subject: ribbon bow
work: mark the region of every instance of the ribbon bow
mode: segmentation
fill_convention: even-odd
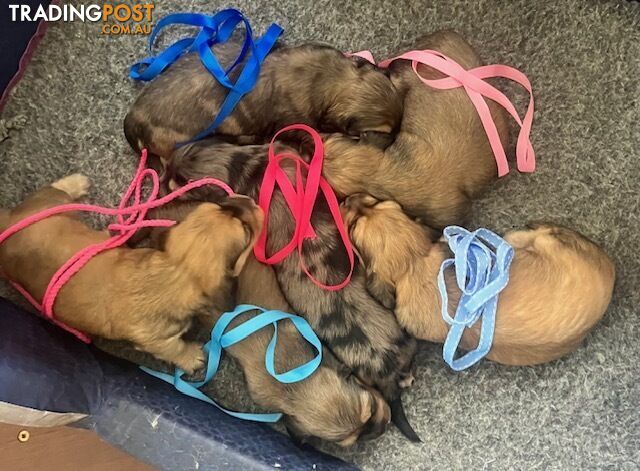
[[[438,283],[442,304],[442,317],[451,327],[447,335],[443,348],[443,358],[454,371],[461,371],[475,364],[487,354],[491,348],[495,326],[496,311],[499,293],[505,288],[509,280],[509,270],[515,250],[501,237],[486,229],[479,229],[473,232],[457,226],[450,226],[444,229],[444,237],[455,257],[442,263],[438,276]],[[465,329],[473,326],[480,318],[482,322],[478,347],[455,360],[454,357]],[[455,266],[457,287],[462,294],[453,319],[448,312],[448,296],[444,273],[451,264]]]
[[[253,40],[253,34],[249,23],[242,13],[235,9],[224,9],[214,15],[187,13],[178,13],[165,16],[155,26],[149,41],[149,50],[153,55],[153,47],[158,33],[167,26],[177,24],[200,27],[200,32],[195,36],[178,40],[157,55],[145,58],[130,67],[130,77],[135,80],[148,81],[153,80],[184,54],[190,52],[197,52],[203,65],[220,84],[230,90],[212,124],[194,137],[191,141],[197,141],[212,133],[233,110],[242,97],[254,88],[259,76],[261,65],[283,31],[281,27],[275,24],[271,24],[264,36],[257,41]],[[241,51],[231,66],[224,70],[211,50],[213,45],[227,42],[236,28],[241,22],[245,28],[245,35]],[[229,75],[246,57],[247,60],[234,84]]]
[[[272,139],[268,152],[268,162],[260,189],[258,202],[265,215],[263,228],[254,248],[254,254],[260,262],[272,265],[281,262],[297,248],[301,266],[303,270],[313,283],[325,290],[334,291],[340,290],[349,283],[354,267],[354,256],[352,247],[342,219],[338,201],[331,187],[321,175],[324,155],[324,149],[321,137],[313,128],[303,124],[294,124],[281,129]],[[326,285],[317,280],[309,271],[304,261],[303,248],[305,239],[313,239],[317,236],[311,225],[311,219],[319,189],[323,193],[345,249],[350,263],[350,271],[343,281],[335,285]],[[276,183],[281,191],[296,223],[295,230],[292,239],[283,247],[270,257],[266,256],[266,248],[270,205]],[[301,130],[310,134],[314,141],[314,151],[309,165],[296,155],[291,153],[275,154],[274,144],[279,135],[292,130]],[[296,177],[295,188],[280,165],[283,160],[292,160],[296,165]],[[303,182],[302,168],[307,169],[306,186]]]
[[[504,108],[514,119],[521,128],[518,138],[516,149],[517,167],[520,172],[535,172],[535,154],[530,139],[534,110],[534,101],[531,83],[523,73],[512,67],[498,64],[483,66],[467,70],[451,58],[435,50],[413,50],[391,59],[380,62],[378,66],[382,68],[388,68],[393,61],[404,59],[412,61],[412,67],[415,73],[422,82],[431,87],[443,90],[463,87],[477,111],[490,143],[497,165],[499,178],[509,173],[509,167],[505,151],[485,98],[489,98]],[[530,98],[528,108],[522,120],[511,101],[500,91],[484,80],[493,77],[505,78],[520,84],[529,92]],[[424,79],[418,72],[418,64],[423,64],[433,68],[449,77],[441,79]],[[358,56],[374,64],[376,63],[370,51],[361,51],[350,55]]]
[[[183,371],[179,369],[172,375],[141,367],[146,372],[166,382],[174,385],[176,389],[184,394],[211,404],[231,416],[245,420],[272,423],[277,422],[282,417],[282,413],[244,413],[227,410],[208,397],[198,389],[210,381],[215,375],[218,369],[223,350],[245,339],[250,335],[269,325],[273,325],[274,333],[265,353],[265,365],[268,372],[273,378],[282,383],[288,384],[304,380],[315,372],[322,360],[322,344],[306,320],[298,316],[277,310],[268,310],[252,305],[239,305],[233,311],[223,314],[216,323],[212,330],[210,339],[203,348],[208,359],[205,376],[202,381],[190,382],[182,379]],[[275,350],[277,342],[278,322],[289,319],[306,341],[312,345],[317,353],[315,357],[307,362],[283,373],[277,373],[275,369]],[[258,315],[225,332],[230,323],[238,316],[252,310],[262,311]]]
[[[227,184],[214,178],[204,178],[190,183],[159,199],[159,178],[154,169],[146,168],[147,150],[143,149],[137,171],[117,209],[88,204],[71,203],[57,206],[41,211],[23,219],[0,233],[0,244],[19,231],[46,218],[59,214],[77,211],[95,213],[117,217],[117,222],[107,226],[115,235],[103,242],[91,245],[81,250],[73,256],[56,271],[47,287],[41,304],[20,285],[10,280],[11,284],[39,311],[53,323],[72,333],[82,341],[89,343],[90,339],[87,335],[56,320],[53,309],[57,296],[64,285],[85,265],[94,257],[104,251],[124,245],[141,227],[169,227],[175,224],[175,221],[164,219],[146,219],[148,210],[162,206],[196,188],[207,185],[216,185],[223,189],[227,194],[232,195],[233,191]],[[151,180],[151,189],[147,200],[142,203],[142,191],[146,179]]]

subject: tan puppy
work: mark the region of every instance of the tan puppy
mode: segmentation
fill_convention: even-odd
[[[269,327],[256,332],[243,341],[230,347],[227,351],[241,364],[253,401],[271,411],[279,411],[285,413],[284,422],[293,439],[300,440],[315,437],[334,442],[342,446],[350,446],[359,439],[374,439],[385,431],[390,420],[390,408],[377,391],[362,385],[325,349],[321,366],[308,378],[298,383],[282,384],[269,375],[265,368],[265,353],[274,330]],[[277,309],[287,312],[293,312],[281,293],[275,274],[271,268],[250,257],[239,277],[237,297],[239,304],[253,304],[269,309]],[[301,336],[289,320],[279,323],[276,353],[276,372],[288,370],[312,359],[314,353],[312,348]],[[237,319],[232,326],[251,317],[256,313],[247,313]]]
[[[499,296],[493,345],[488,358],[500,363],[514,365],[530,365],[551,361],[575,350],[588,333],[602,317],[610,302],[615,278],[614,265],[602,249],[580,234],[562,227],[541,223],[526,230],[509,232],[504,237],[516,250],[511,267],[509,283]],[[444,243],[432,244],[421,226],[405,215],[397,203],[390,201],[380,202],[368,195],[354,195],[345,202],[346,223],[350,226],[351,239],[364,259],[369,276],[369,290],[385,304],[395,303],[395,312],[400,324],[417,338],[434,342],[443,342],[450,328],[441,318],[441,299],[437,285],[437,275],[443,261],[452,255]],[[479,327],[478,323],[465,332],[461,344],[462,349],[474,349],[478,342]],[[454,280],[455,273],[448,272],[450,312],[455,311],[460,295]]]
[[[497,177],[497,166],[487,137],[477,112],[464,89],[437,90],[422,83],[412,69],[409,60],[394,61],[390,67],[391,81],[404,97],[404,112],[400,130],[393,144],[383,151],[363,140],[357,141],[344,136],[330,137],[325,144],[326,154],[324,174],[335,191],[344,196],[360,192],[366,192],[378,198],[398,201],[409,214],[438,229],[451,224],[461,224],[469,212],[471,201],[481,195]],[[423,37],[411,45],[410,49],[433,49],[444,53],[468,70],[482,64],[477,54],[463,38],[454,32],[444,31]],[[504,111],[489,100],[488,104],[503,143],[508,139],[508,129]],[[443,78],[442,74],[427,66],[419,65],[418,72],[425,78]]]
[[[167,232],[165,250],[117,248],[99,254],[83,267],[60,291],[54,309],[58,320],[89,335],[131,341],[137,348],[176,365],[189,373],[203,366],[204,358],[200,344],[182,341],[182,335],[189,327],[194,315],[208,311],[210,306],[223,310],[233,307],[233,278],[238,276],[262,226],[263,212],[248,198],[235,195],[216,204],[208,203],[199,205],[184,221]],[[109,238],[108,232],[92,230],[70,213],[50,217],[17,233],[0,245],[0,267],[7,276],[21,285],[36,299],[41,299],[50,280],[57,269],[79,250]],[[35,193],[12,211],[0,213],[0,231],[30,215],[51,207],[72,202],[86,194],[89,184],[87,177],[77,174],[62,179]]]

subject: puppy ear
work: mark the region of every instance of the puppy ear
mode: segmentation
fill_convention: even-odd
[[[253,248],[254,243],[250,243],[245,250],[241,253],[233,267],[232,274],[233,277],[238,277],[242,271],[247,260]]]
[[[256,204],[250,198],[242,196],[233,196],[224,199],[217,203],[224,211],[230,211],[234,218],[239,219],[248,235],[247,245],[236,260],[232,269],[232,276],[237,277],[242,270],[256,242],[262,227],[262,217],[255,217]]]
[[[383,281],[376,273],[368,271],[367,276],[367,291],[385,307],[390,310],[395,310],[396,298],[395,287],[390,283]]]

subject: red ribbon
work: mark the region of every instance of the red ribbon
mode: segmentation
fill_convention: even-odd
[[[265,216],[263,229],[254,248],[254,254],[259,261],[272,265],[281,262],[297,248],[301,267],[312,282],[321,288],[330,291],[340,290],[350,282],[356,259],[341,215],[338,201],[331,187],[321,175],[324,156],[324,147],[320,135],[312,128],[303,124],[293,124],[278,131],[271,141],[268,152],[268,162],[260,190],[258,205],[263,209]],[[316,239],[316,234],[311,224],[311,218],[319,189],[326,200],[330,211],[335,222],[350,263],[350,271],[343,281],[335,285],[326,285],[317,280],[309,271],[304,261],[303,248],[305,239]],[[282,193],[291,213],[295,220],[295,231],[290,241],[271,256],[266,256],[266,246],[270,206],[276,184]],[[293,130],[302,130],[311,135],[314,142],[314,151],[309,165],[298,156],[289,152],[275,154],[274,142],[281,134]],[[295,162],[295,188],[280,164],[286,159]],[[302,175],[302,168],[307,169],[306,185]]]

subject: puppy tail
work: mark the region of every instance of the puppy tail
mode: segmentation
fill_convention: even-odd
[[[406,416],[401,396],[398,396],[397,398],[390,402],[391,416],[391,422],[395,424],[399,431],[413,443],[422,443],[422,441],[409,422]]]

